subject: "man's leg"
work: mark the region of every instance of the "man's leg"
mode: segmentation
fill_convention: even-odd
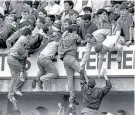
[[[45,68],[46,74],[41,76],[40,79],[42,82],[43,82],[50,79],[57,78],[58,78],[58,72],[54,64],[50,58],[44,58],[44,62],[43,67]]]
[[[73,61],[71,57],[72,56],[68,56],[64,57],[64,61],[63,59],[65,69],[68,77],[68,88],[70,92],[74,92],[74,86],[73,79],[74,71],[71,66]]]
[[[7,60],[11,73],[12,76],[11,81],[9,87],[9,95],[12,94],[10,95],[14,95],[14,93],[17,93],[18,89],[16,87],[17,81],[18,81],[21,69],[21,66],[19,61],[12,57],[8,57]]]
[[[43,89],[42,84],[41,80],[40,82],[40,77],[44,75],[45,74],[45,70],[43,66],[42,67],[43,59],[42,58],[38,58],[37,63],[39,70],[37,74],[36,78],[33,79],[32,84],[32,86],[33,90],[36,86],[37,81],[38,83],[40,88]]]
[[[85,65],[87,61],[89,58],[91,50],[93,45],[89,43],[87,43],[85,50],[85,52],[82,60],[80,65],[82,70],[83,69],[85,68]]]
[[[115,51],[116,49],[117,53],[117,59],[116,59],[118,63],[120,63],[122,59],[122,54],[123,48],[121,44],[117,43],[116,44],[114,48]]]

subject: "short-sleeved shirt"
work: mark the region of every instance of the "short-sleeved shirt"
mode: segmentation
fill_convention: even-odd
[[[129,37],[130,33],[129,35],[129,30],[133,21],[132,16],[130,15],[128,15],[127,18],[120,17],[117,21],[116,31],[121,31],[121,36],[123,36],[127,42],[130,38]]]

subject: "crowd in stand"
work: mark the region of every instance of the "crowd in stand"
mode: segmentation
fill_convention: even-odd
[[[32,88],[36,88],[37,83],[42,90],[43,88],[43,82],[50,79],[57,78],[59,75],[57,69],[54,65],[53,61],[56,55],[63,61],[64,65],[68,78],[68,87],[72,97],[74,94],[74,88],[73,79],[74,71],[80,72],[80,83],[83,92],[88,92],[89,87],[94,88],[95,84],[95,80],[88,80],[85,70],[85,65],[90,55],[92,47],[94,47],[96,53],[99,53],[98,72],[98,77],[100,77],[100,72],[102,68],[103,60],[105,53],[111,51],[117,51],[118,55],[116,60],[119,64],[121,61],[122,53],[122,49],[123,45],[130,47],[131,44],[134,44],[135,36],[135,32],[134,25],[135,21],[134,10],[134,1],[125,0],[121,1],[109,0],[96,1],[92,0],[85,1],[77,0],[47,0],[43,1],[33,0],[30,1],[26,0],[22,1],[18,0],[19,1],[10,0],[12,1],[0,1],[0,49],[9,49],[7,60],[11,73],[12,77],[11,82],[9,88],[8,98],[13,104],[16,110],[17,108],[15,95],[23,96],[20,90],[24,83],[27,76],[27,73],[25,69],[25,66],[27,58],[36,52],[40,52],[37,60],[37,64],[39,71],[35,77],[32,82]],[[88,106],[86,98],[88,94],[83,93],[85,107],[93,109],[96,115],[96,112],[99,108],[102,98],[107,94],[111,87],[111,84],[105,74],[105,78],[107,82],[107,86],[103,89],[94,90],[101,93],[95,93],[100,98],[96,99],[98,106],[94,107]],[[76,54],[78,45],[85,47],[85,52],[82,60],[80,65],[76,57]],[[84,108],[83,111],[84,113],[90,111]]]

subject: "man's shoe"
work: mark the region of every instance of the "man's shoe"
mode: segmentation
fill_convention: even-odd
[[[39,86],[42,90],[43,88],[43,82],[39,80],[38,83]]]
[[[22,96],[23,94],[22,95],[21,91],[17,90],[15,91],[14,91],[16,95]]]
[[[33,79],[32,84],[32,88],[35,89],[36,85],[36,81],[37,83],[36,79]]]

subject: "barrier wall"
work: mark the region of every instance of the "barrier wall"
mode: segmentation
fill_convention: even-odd
[[[135,46],[130,46],[132,47],[124,47],[123,49],[122,62],[118,64],[116,60],[116,53],[118,52],[110,52],[105,56],[104,61],[103,67],[108,69],[107,70],[108,75],[115,76],[113,77],[120,76],[133,77],[134,74],[135,76]],[[0,78],[11,77],[10,71],[7,62],[7,56],[8,50],[0,50]],[[86,71],[88,76],[96,76],[97,74],[98,65],[97,67],[98,56],[94,51],[93,49],[90,56],[90,58],[88,60],[86,67]],[[38,70],[37,63],[37,59],[38,53],[35,54],[28,58],[28,59],[26,67],[28,71],[28,77],[32,77],[37,75]],[[55,60],[55,66],[57,67],[59,74],[60,77],[62,77],[66,76],[66,73],[63,64],[63,63],[57,56],[57,60]],[[84,54],[85,48],[86,47],[79,47],[78,50],[77,55],[77,59],[78,57],[79,63],[81,61]],[[75,76],[78,76],[77,72],[76,74],[75,72]]]

